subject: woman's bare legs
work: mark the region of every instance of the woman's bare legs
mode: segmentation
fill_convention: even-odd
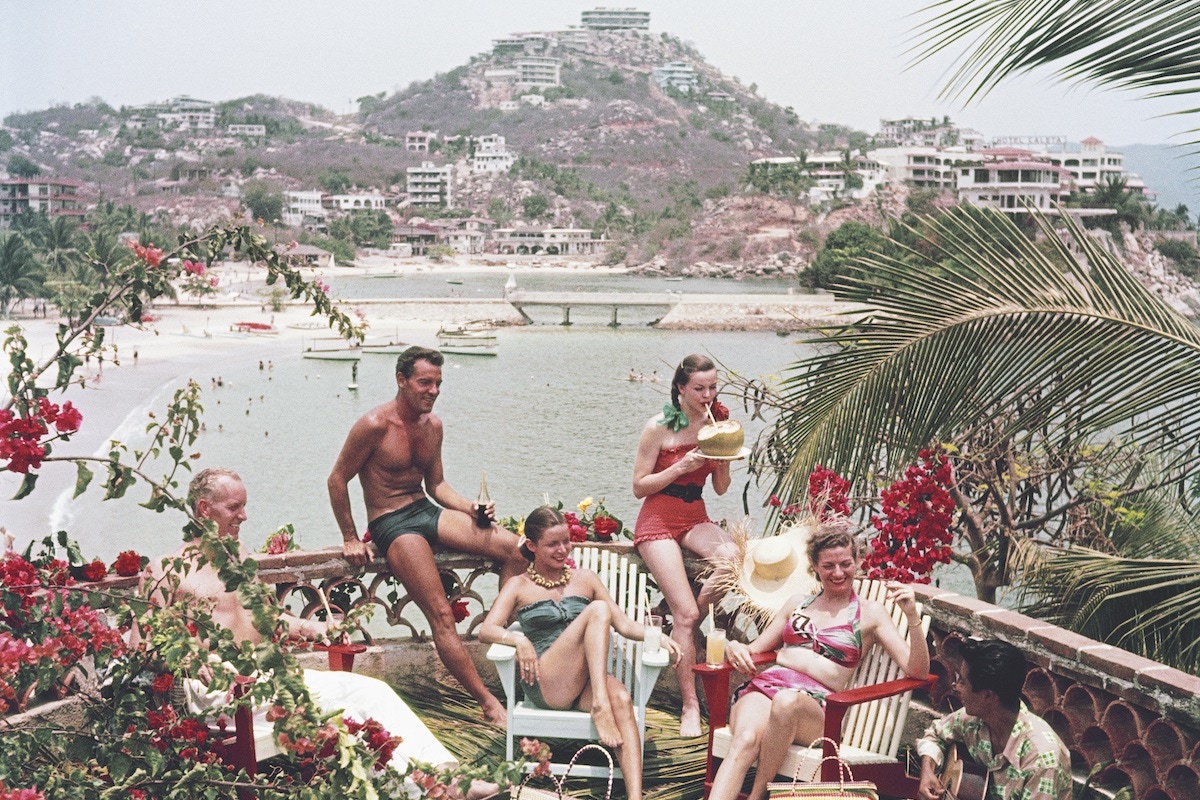
[[[770,716],[771,700],[759,692],[749,692],[736,702],[731,710],[730,723],[732,738],[729,751],[714,777],[709,800],[735,800],[740,791],[749,768],[757,761]]]
[[[673,539],[645,541],[637,546],[638,552],[653,576],[669,607],[673,621],[671,637],[680,646],[681,654],[677,672],[682,703],[680,735],[688,737],[701,735],[699,703],[692,667],[696,662],[696,634],[700,616],[689,578],[686,573],[681,549]]]
[[[612,620],[610,608],[606,602],[597,600],[591,602],[539,659],[539,682],[543,697],[552,708],[571,708],[589,687],[589,708],[602,743],[614,749],[623,743],[622,733],[614,714],[612,702],[609,696],[607,664]],[[582,648],[585,663],[580,664],[579,653]]]
[[[789,746],[794,743],[807,746],[823,735],[824,711],[820,703],[806,693],[781,689],[771,701],[767,724],[772,736],[764,737],[759,750],[758,765],[752,790],[747,800],[764,800],[767,796],[768,783],[773,779],[785,760]]]
[[[622,743],[613,748],[623,774],[626,796],[632,800],[640,800],[642,793],[642,745],[632,699],[626,687],[612,675],[606,675],[607,693],[616,724],[621,734]],[[590,685],[581,697],[578,708],[591,711],[595,717],[593,692]]]
[[[702,586],[698,602],[692,593],[691,582],[685,571],[681,546],[671,539],[642,542],[637,551],[654,577],[669,606],[673,620],[672,637],[681,647],[681,657],[678,669],[680,692],[682,702],[680,736],[699,736],[702,732],[698,697],[692,668],[695,664],[699,624],[709,605],[719,599],[708,580]],[[682,539],[682,545],[706,560],[731,558],[736,550],[727,533],[717,525],[705,522],[693,527]]]

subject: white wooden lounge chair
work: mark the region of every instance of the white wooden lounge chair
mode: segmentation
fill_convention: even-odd
[[[830,694],[826,699],[824,736],[840,744],[840,755],[849,765],[856,779],[874,781],[882,794],[900,797],[916,797],[918,781],[906,775],[906,766],[897,757],[913,689],[932,686],[934,678],[920,680],[903,678],[901,669],[880,646],[876,645],[863,656],[846,690]],[[719,762],[729,751],[731,735],[727,724],[730,704],[730,679],[734,673],[728,664],[713,666],[698,664],[694,669],[702,680],[710,715],[710,727],[704,797],[708,796]],[[820,749],[793,745],[778,774],[789,779],[798,774],[803,781],[810,780],[822,758],[834,755],[833,744],[825,743]],[[886,583],[859,578],[855,583],[859,597],[883,603],[903,636],[907,629],[902,610],[886,600]],[[838,765],[834,759],[822,764],[820,780],[836,781]],[[927,636],[930,622],[928,615],[922,615],[922,633]],[[762,664],[774,661],[773,653],[755,659]]]
[[[569,710],[549,710],[529,706],[517,697],[515,647],[493,643],[486,656],[495,663],[507,698],[506,759],[514,758],[514,739],[518,737],[555,738],[595,740],[599,737],[588,712]],[[628,556],[599,548],[583,546],[574,548],[573,557],[580,567],[595,570],[618,605],[635,621],[642,622],[645,612],[643,605],[646,597],[646,575]],[[665,648],[643,657],[641,642],[629,640],[612,631],[608,671],[624,683],[633,699],[643,746],[645,737],[645,709],[660,672],[668,663],[669,657]],[[591,777],[608,777],[609,767],[590,767],[576,764],[571,773]],[[566,763],[551,763],[551,769],[557,774],[563,774]]]

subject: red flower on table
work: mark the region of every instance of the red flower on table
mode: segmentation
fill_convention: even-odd
[[[609,516],[596,516],[593,521],[593,528],[599,541],[610,541],[614,535],[619,531],[620,526],[615,519]]]
[[[587,528],[581,522],[576,514],[572,512],[563,512],[564,519],[569,528],[570,540],[573,542],[583,542],[587,541]]]
[[[141,572],[144,566],[144,561],[142,556],[133,550],[128,550],[119,554],[113,565],[113,570],[118,576],[125,577],[129,577],[134,576]]]
[[[100,581],[107,575],[108,570],[106,565],[101,560],[97,559],[83,567],[82,574],[84,580],[91,582]]]

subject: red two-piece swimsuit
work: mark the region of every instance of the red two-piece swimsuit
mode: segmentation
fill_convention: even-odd
[[[635,525],[634,545],[649,541],[671,539],[677,540],[698,524],[709,521],[704,500],[699,498],[697,489],[697,499],[690,501],[659,492],[645,498]],[[671,485],[681,487],[702,487],[710,474],[714,472],[717,461],[708,461],[701,467],[680,477]],[[681,460],[695,445],[687,444],[676,447],[661,449],[653,469],[654,474],[660,472]]]

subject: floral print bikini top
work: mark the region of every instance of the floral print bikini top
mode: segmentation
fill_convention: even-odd
[[[850,621],[820,629],[815,628],[812,620],[803,612],[818,596],[810,597],[796,608],[783,631],[783,642],[785,647],[805,647],[841,666],[852,669],[858,665],[862,655],[862,639],[860,623],[861,609],[857,595],[851,595],[852,616]]]

